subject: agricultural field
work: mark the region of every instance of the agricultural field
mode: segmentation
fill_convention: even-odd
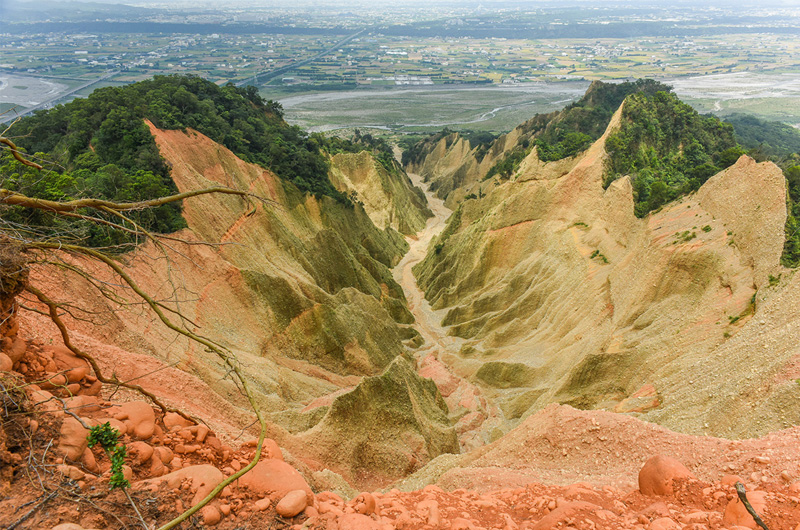
[[[73,31],[54,31],[44,22],[0,25],[0,80],[11,77],[25,81],[0,83],[0,104],[19,105],[21,109],[48,106],[86,95],[98,87],[126,84],[161,74],[198,75],[220,84],[256,85],[265,98],[281,101],[291,122],[319,131],[349,126],[373,126],[405,131],[432,130],[443,126],[501,132],[533,114],[561,107],[594,80],[610,81],[652,77],[673,84],[677,93],[703,112],[746,112],[792,124],[800,123],[798,92],[791,85],[800,75],[800,40],[796,37],[800,11],[789,8],[751,12],[676,8],[668,12],[652,6],[631,13],[598,7],[530,10],[485,11],[434,5],[424,8],[366,9],[355,14],[329,5],[324,9],[278,9],[249,12],[233,8],[184,16],[179,9],[131,11],[129,21],[90,22],[88,14],[72,25]]]

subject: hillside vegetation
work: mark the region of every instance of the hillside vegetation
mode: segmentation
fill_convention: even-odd
[[[43,176],[7,157],[3,159],[4,187],[41,198],[59,200],[88,196],[118,201],[134,201],[158,197],[175,191],[168,166],[161,157],[144,119],[163,129],[195,129],[228,148],[244,160],[272,170],[280,177],[293,183],[302,191],[331,196],[347,203],[347,198],[333,187],[328,177],[329,164],[320,149],[320,140],[285,122],[279,104],[262,99],[252,87],[219,86],[198,77],[158,76],[153,79],[121,87],[109,87],[97,90],[86,99],[78,99],[21,121],[11,130],[19,146],[51,163],[53,168]],[[157,232],[171,232],[186,226],[177,203],[135,219],[146,227]],[[72,235],[96,246],[112,245],[127,241],[124,234],[78,222],[69,223]],[[26,213],[3,212],[5,219],[64,230],[44,213],[34,219]]]
[[[682,195],[698,189],[708,178],[733,164],[745,152],[737,145],[732,126],[712,116],[702,116],[670,92],[660,90],[654,94],[638,93],[632,95],[626,100],[619,129],[610,135],[606,142],[606,150],[609,156],[604,183],[605,187],[618,178],[629,174],[633,180],[636,216],[641,217]]]
[[[597,82],[593,83],[581,99],[569,105],[560,112],[536,115],[521,126],[522,134],[517,146],[502,160],[490,168],[485,178],[489,178],[495,175],[508,179],[518,168],[520,163],[535,145],[540,161],[554,161],[574,156],[585,150],[602,135],[612,115],[628,96],[635,93],[651,95],[671,88],[653,80],[642,79],[635,81],[616,84]]]

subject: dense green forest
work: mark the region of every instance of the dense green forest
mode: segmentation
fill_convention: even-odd
[[[327,159],[320,149],[320,139],[307,136],[302,130],[285,123],[280,105],[261,99],[254,87],[239,88],[230,84],[222,87],[198,77],[158,76],[153,79],[121,87],[109,87],[94,91],[90,96],[36,114],[17,123],[10,132],[17,144],[46,162],[47,171],[41,174],[23,166],[6,155],[2,159],[3,187],[38,197],[59,201],[88,196],[118,201],[136,201],[172,193],[176,190],[144,119],[149,119],[158,127],[168,129],[193,128],[229,148],[243,159],[270,169],[302,190],[318,195],[329,195],[343,201],[348,201],[329,181]],[[186,226],[177,203],[148,212],[135,213],[136,221],[157,232],[171,232]],[[95,246],[108,246],[130,241],[124,233],[74,222],[68,223],[73,235]],[[33,223],[59,229],[47,215],[5,209],[1,216],[10,222]]]
[[[723,119],[733,125],[738,142],[747,149],[756,151],[763,157],[781,157],[800,152],[800,130],[781,122],[761,120],[755,116],[737,113],[728,116]]]
[[[536,115],[521,126],[522,132],[518,145],[488,171],[486,179],[498,174],[501,178],[509,178],[516,170],[535,144],[540,159],[544,161],[553,161],[573,156],[585,150],[603,134],[612,116],[625,98],[634,93],[654,94],[659,91],[670,90],[669,87],[653,80],[638,80],[616,84],[612,83],[594,82],[583,97],[559,112]]]
[[[633,183],[636,216],[641,217],[682,195],[697,190],[708,178],[734,163],[744,152],[737,144],[732,126],[712,116],[701,116],[690,106],[682,102],[672,92],[660,91],[654,94],[640,93],[631,95],[626,101],[619,130],[610,135],[606,143],[606,149],[609,155],[605,180],[606,186],[621,176],[631,175]]]

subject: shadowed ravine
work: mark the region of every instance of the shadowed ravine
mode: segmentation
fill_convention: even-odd
[[[454,421],[462,452],[489,443],[488,432],[500,418],[500,410],[488,402],[481,389],[464,379],[465,375],[458,370],[459,351],[465,339],[448,335],[447,328],[441,324],[446,310],[434,311],[419,287],[412,271],[413,267],[425,258],[429,244],[444,230],[448,218],[452,212],[441,200],[428,190],[428,186],[418,174],[408,174],[413,184],[424,191],[434,217],[428,219],[425,228],[414,236],[406,238],[411,248],[393,270],[393,277],[403,289],[409,309],[416,319],[415,326],[425,342],[415,351],[420,375],[434,380],[449,406],[450,418]]]

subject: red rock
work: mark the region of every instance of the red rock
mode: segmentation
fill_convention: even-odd
[[[162,477],[141,481],[136,484],[137,487],[146,487],[150,485],[165,483],[171,488],[179,488],[184,480],[190,480],[192,489],[195,493],[192,502],[192,506],[196,504],[210,493],[224,478],[222,472],[212,465],[197,465],[183,468],[168,474]]]
[[[10,347],[4,349],[4,354],[8,356],[12,361],[15,364],[21,360],[24,357],[27,350],[27,345],[26,341],[20,338],[15,338]]]
[[[40,382],[39,384],[41,388],[47,390],[51,390],[57,388],[63,388],[68,382],[67,376],[63,374],[59,373],[49,372],[45,372],[44,377],[44,381]]]
[[[165,464],[169,464],[174,457],[173,451],[169,447],[163,446],[158,447],[154,448],[154,454],[157,455],[160,460]]]
[[[10,357],[4,353],[0,353],[0,371],[4,371],[7,372],[12,370],[14,363]]]
[[[682,464],[673,458],[661,455],[657,455],[649,459],[644,465],[640,471],[639,476],[639,488],[642,494],[647,495],[673,495],[673,490],[672,484],[674,479],[694,478],[691,472]]]
[[[268,509],[271,505],[272,503],[270,498],[266,497],[255,502],[254,505],[255,508],[260,511],[264,511]]]
[[[213,526],[219,523],[222,517],[220,512],[215,506],[207,505],[201,509],[201,515],[203,519],[203,523],[209,526]]]
[[[574,518],[579,512],[584,511],[593,512],[601,508],[597,505],[583,501],[565,502],[559,506],[532,526],[532,530],[549,530],[556,527],[559,523],[563,523],[570,519]]]
[[[380,530],[380,526],[378,522],[367,516],[360,514],[352,513],[350,514],[346,514],[338,519],[339,530]]]
[[[183,417],[179,414],[173,412],[169,412],[164,415],[163,422],[168,431],[179,430],[187,427],[191,427],[193,424],[192,422]]]
[[[158,458],[151,458],[150,463],[151,461],[150,472],[149,472],[151,478],[160,477],[167,473],[167,469],[164,463]]]
[[[318,505],[318,510],[320,514],[327,514],[329,513],[340,517],[345,514],[339,507],[332,503],[324,501],[320,501]]]
[[[270,459],[279,460],[283,461],[283,456],[279,446],[274,440],[265,437],[262,447],[262,454],[265,458]]]
[[[68,459],[74,461],[79,461],[83,455],[88,446],[88,442],[87,437],[89,433],[81,424],[78,420],[70,416],[66,416],[61,425],[59,442],[57,447],[57,451]]]
[[[81,480],[86,477],[85,473],[78,468],[74,466],[62,464],[57,466],[57,471],[64,476],[76,481]]]
[[[648,530],[681,530],[681,525],[676,522],[672,519],[668,517],[662,517],[651,522],[649,526],[648,525]]]
[[[734,500],[727,504],[723,517],[723,525],[732,526],[736,525],[754,529],[758,528],[756,522],[746,509],[744,505],[737,496]],[[753,508],[758,515],[763,515],[766,505],[766,492],[760,491],[747,491],[747,498]]]
[[[355,512],[365,515],[371,515],[376,512],[376,501],[374,496],[367,492],[362,492],[354,499],[353,503],[355,507]]]
[[[440,519],[438,503],[435,500],[429,499],[420,502],[416,505],[416,509],[419,515],[425,520],[427,524],[435,528],[440,527]]]
[[[91,396],[80,395],[64,399],[67,409],[80,415],[90,412],[97,412],[101,410],[98,398]]]
[[[307,495],[307,503],[312,504],[314,497],[313,493],[301,474],[290,465],[280,460],[272,459],[258,461],[255,467],[238,480],[239,484],[248,487],[252,493],[262,496],[268,496],[274,500],[281,499],[292,490],[304,490]]]
[[[127,433],[133,437],[142,440],[151,438],[155,431],[155,414],[151,406],[147,403],[143,401],[133,401],[118,406],[113,414],[114,418],[124,422],[127,428]]]
[[[720,480],[720,484],[724,485],[733,486],[737,482],[743,482],[743,479],[737,475],[724,475]]]
[[[287,518],[294,517],[303,511],[308,506],[308,497],[306,491],[302,490],[294,490],[285,495],[276,506],[276,512],[281,516]]]
[[[92,450],[87,447],[84,452],[81,459],[81,464],[88,470],[93,473],[97,473],[101,470],[97,464],[96,459]]]
[[[209,432],[209,428],[207,426],[203,425],[199,425],[197,426],[196,437],[196,441],[201,443],[204,442]]]
[[[128,453],[135,463],[140,465],[149,461],[154,453],[154,448],[145,442],[137,441],[127,445]]]
[[[660,399],[656,390],[651,384],[646,384],[629,397],[624,399],[614,407],[614,412],[618,413],[641,412],[645,412],[657,408],[661,404]]]
[[[102,389],[102,383],[98,380],[96,380],[87,388],[82,391],[82,394],[88,396],[95,396],[99,395]]]

